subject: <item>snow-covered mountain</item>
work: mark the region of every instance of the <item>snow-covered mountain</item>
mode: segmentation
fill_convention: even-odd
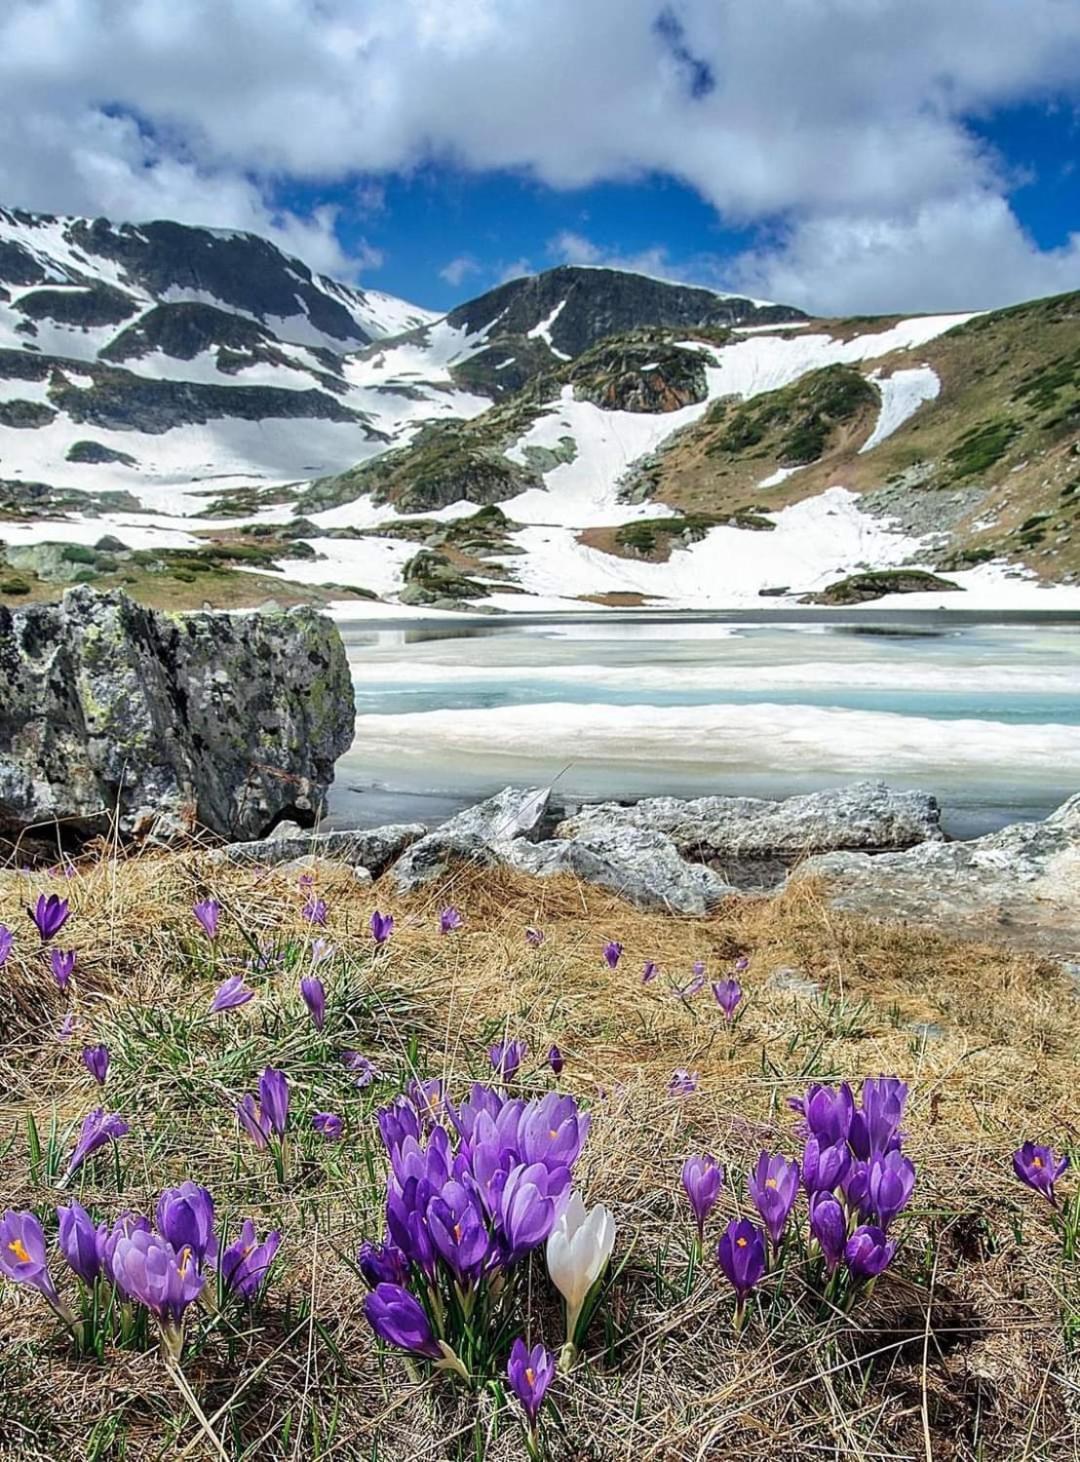
[[[995,315],[814,322],[793,309],[613,270],[567,267],[509,282],[440,316],[392,297],[323,278],[259,237],[162,222],[132,225],[0,211],[0,540],[0,597],[47,593],[78,576],[128,584],[136,594],[191,579],[185,554],[233,574],[260,569],[259,597],[275,574],[331,598],[352,590],[412,604],[569,608],[584,602],[705,606],[816,594],[865,571],[903,569],[905,589],[921,587],[917,571],[948,567],[959,588],[1015,597],[1015,574],[1032,561],[1044,578],[1069,580],[1074,489],[1067,474],[1079,313],[1066,298]],[[200,577],[189,597],[223,588]],[[952,589],[927,582],[934,603]],[[877,581],[842,593],[881,593]]]

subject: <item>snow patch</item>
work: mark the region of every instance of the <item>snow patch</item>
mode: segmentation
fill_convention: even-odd
[[[859,450],[861,454],[868,452],[892,434],[927,401],[935,399],[939,395],[941,386],[940,379],[931,367],[924,365],[916,368],[894,370],[888,377],[875,370],[869,377],[877,386],[882,398],[880,413],[871,435]]]

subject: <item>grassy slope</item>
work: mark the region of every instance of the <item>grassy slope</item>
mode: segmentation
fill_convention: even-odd
[[[114,1058],[104,1099],[134,1122],[117,1155],[93,1159],[73,1191],[95,1215],[148,1206],[163,1183],[207,1181],[223,1211],[282,1228],[284,1244],[262,1316],[194,1326],[183,1370],[222,1447],[207,1442],[155,1356],[108,1348],[102,1360],[75,1361],[36,1295],[0,1285],[0,1430],[14,1457],[209,1458],[520,1459],[524,1454],[516,1417],[498,1393],[464,1396],[446,1381],[421,1382],[395,1354],[381,1362],[360,1313],[362,1287],[348,1265],[361,1237],[378,1233],[383,1171],[372,1113],[413,1073],[447,1075],[455,1086],[485,1074],[485,1044],[509,1032],[542,1053],[553,1039],[568,1053],[561,1085],[591,1106],[594,1125],[578,1171],[588,1198],[614,1207],[622,1270],[580,1365],[552,1388],[562,1423],[546,1430],[552,1460],[813,1458],[1062,1459],[1078,1454],[1068,1343],[1078,1324],[1075,1266],[1063,1265],[1041,1201],[1014,1183],[1007,1155],[1021,1137],[1071,1132],[1080,1013],[1064,975],[1026,956],[863,922],[823,909],[807,889],[777,901],[746,901],[701,921],[648,915],[571,881],[537,882],[471,870],[409,902],[358,887],[347,867],[318,870],[335,946],[326,1037],[316,1036],[298,1001],[295,971],[254,978],[259,1000],[221,1019],[202,1018],[217,977],[248,951],[242,936],[305,942],[296,872],[227,871],[176,856],[92,865],[69,881],[0,873],[0,918],[19,934],[0,992],[4,1200],[45,1210],[58,1196],[28,1160],[26,1119],[33,1113],[47,1151],[100,1099],[77,1058],[83,1041],[106,1040]],[[677,1174],[688,1152],[714,1151],[732,1175],[709,1226],[710,1240],[746,1201],[741,1178],[761,1147],[794,1150],[793,1119],[783,1100],[812,1080],[896,1071],[912,1083],[907,1142],[922,1175],[895,1268],[849,1316],[815,1313],[794,1270],[769,1281],[740,1341],[729,1332],[730,1295],[711,1258],[689,1279],[684,1254],[691,1229]],[[228,1106],[272,1062],[294,1081],[294,1180],[281,1187],[264,1155],[236,1137]],[[28,935],[23,904],[37,888],[59,887],[76,909],[65,940],[80,949],[75,1040],[61,1045],[53,1034],[65,1006]],[[640,986],[644,958],[682,981],[697,957],[717,976],[742,952],[749,956],[746,1013],[729,1037],[708,991],[684,1004],[662,983]],[[209,970],[189,911],[192,899],[211,890],[226,904],[217,974]],[[527,1301],[533,1338],[558,1339],[558,1316],[539,1268]],[[358,1093],[335,1057],[342,1046],[367,1051],[388,1079]],[[376,903],[399,921],[386,955],[374,957],[365,922]],[[308,1122],[316,1109],[341,1111],[348,1127],[341,1147],[315,1139]],[[793,965],[824,988],[819,999],[773,987],[769,972]],[[665,1089],[676,1066],[701,1072],[698,1095],[675,1101]],[[440,937],[435,913],[452,899],[468,920],[460,934]],[[615,973],[599,957],[606,937],[626,945]],[[541,949],[526,946],[527,923],[547,931]],[[530,1059],[526,1089],[547,1085]]]
[[[857,454],[874,423],[869,412],[831,439],[821,460],[760,494],[761,501],[777,507],[808,497],[838,483],[860,492],[885,487],[907,473],[917,473],[928,489],[985,489],[985,495],[956,524],[944,566],[964,566],[954,553],[1006,554],[1050,578],[1080,570],[1080,293],[1031,303],[979,317],[920,348],[864,364],[863,370],[931,364],[943,384],[939,398],[923,405],[899,430],[866,455]],[[723,428],[706,425],[686,433],[664,457],[654,477],[656,499],[694,511],[723,511],[745,500],[748,487],[782,465],[778,432],[732,459],[709,453]],[[831,333],[850,335],[854,322],[825,322]],[[792,388],[769,396],[782,399]]]

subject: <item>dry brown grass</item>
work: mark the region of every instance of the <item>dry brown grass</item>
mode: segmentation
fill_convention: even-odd
[[[26,894],[55,887],[75,902],[69,942],[80,950],[79,1037],[106,1039],[114,1053],[107,1103],[134,1120],[120,1148],[123,1196],[111,1158],[94,1160],[77,1191],[100,1216],[149,1204],[162,1185],[189,1177],[208,1182],[222,1208],[286,1234],[264,1322],[232,1338],[212,1333],[184,1368],[217,1442],[208,1442],[155,1355],[109,1350],[103,1363],[75,1359],[34,1295],[0,1289],[0,1458],[503,1458],[525,1455],[514,1415],[490,1388],[474,1395],[414,1380],[396,1356],[380,1362],[359,1310],[363,1287],[347,1265],[361,1236],[378,1234],[382,1176],[370,1114],[395,1088],[355,1094],[330,1054],[343,1045],[363,1048],[400,1081],[414,1069],[460,1081],[484,1075],[484,1046],[499,1031],[525,1037],[537,1056],[556,1040],[568,1055],[560,1085],[590,1105],[595,1120],[579,1171],[588,1198],[614,1208],[625,1265],[610,1302],[611,1329],[594,1322],[588,1361],[556,1384],[560,1423],[547,1432],[552,1457],[606,1459],[1066,1459],[1077,1455],[1076,1373],[1066,1336],[1077,1324],[1075,1289],[1038,1200],[1015,1185],[1007,1155],[1027,1135],[1073,1143],[1080,1013],[1065,976],[1030,956],[836,915],[808,888],[771,900],[744,900],[700,921],[646,914],[592,888],[468,869],[423,899],[358,887],[349,870],[320,865],[316,879],[331,908],[329,935],[344,953],[325,1050],[303,1018],[292,976],[269,977],[259,1001],[219,1022],[190,1023],[206,1005],[215,980],[193,969],[192,898],[211,890],[227,905],[226,942],[239,954],[240,934],[304,933],[296,875],[222,869],[194,856],[96,862],[69,882],[0,874],[0,918],[20,934],[0,991],[0,1169],[4,1206],[46,1208],[57,1196],[28,1171],[26,1117],[32,1111],[43,1134],[97,1104],[77,1048],[53,1037],[64,1006],[27,934]],[[677,1174],[688,1152],[712,1150],[741,1178],[761,1144],[796,1148],[785,1098],[816,1079],[895,1073],[910,1081],[909,1147],[921,1175],[897,1268],[850,1317],[819,1314],[794,1269],[737,1342],[729,1333],[730,1295],[709,1258],[687,1291],[683,1248],[690,1232]],[[329,1106],[348,1117],[347,1142],[336,1149],[301,1137],[296,1175],[287,1189],[233,1129],[228,1106],[272,1059],[293,1076],[298,1112]],[[739,953],[749,956],[747,1009],[731,1039],[707,990],[687,1004],[639,978],[646,957],[685,982],[696,958],[717,977]],[[399,921],[387,954],[373,958],[365,922],[377,904]],[[537,1270],[531,1327],[557,1341],[556,1315]],[[674,1067],[700,1072],[698,1095],[677,1101],[666,1091]],[[789,967],[821,985],[821,997],[778,988],[773,971]],[[436,910],[452,900],[467,917],[465,930],[439,937]],[[710,1224],[714,1239],[736,1208],[734,1184]],[[599,957],[607,937],[626,946],[615,973]],[[522,938],[531,923],[547,933],[539,950]]]

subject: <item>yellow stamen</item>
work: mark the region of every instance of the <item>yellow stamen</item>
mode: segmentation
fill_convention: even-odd
[[[777,1189],[777,1180],[774,1178],[768,1178],[765,1183],[765,1186],[770,1189]]]
[[[557,1139],[558,1135],[557,1129],[549,1129],[549,1137],[553,1140]]]
[[[745,1237],[740,1237],[736,1239],[736,1246],[741,1248],[745,1248],[748,1242]]]
[[[1032,1160],[1032,1166],[1036,1168],[1043,1168],[1043,1163],[1042,1159],[1036,1156]]]
[[[532,1368],[528,1366],[524,1373],[525,1378],[528,1384],[531,1386],[535,1384],[535,1374]]]
[[[9,1251],[14,1254],[18,1262],[23,1263],[27,1263],[31,1262],[31,1257],[27,1251],[21,1239],[17,1238],[7,1244]]]
[[[456,1241],[460,1243],[462,1235],[461,1223],[455,1223],[453,1227],[453,1233]]]

